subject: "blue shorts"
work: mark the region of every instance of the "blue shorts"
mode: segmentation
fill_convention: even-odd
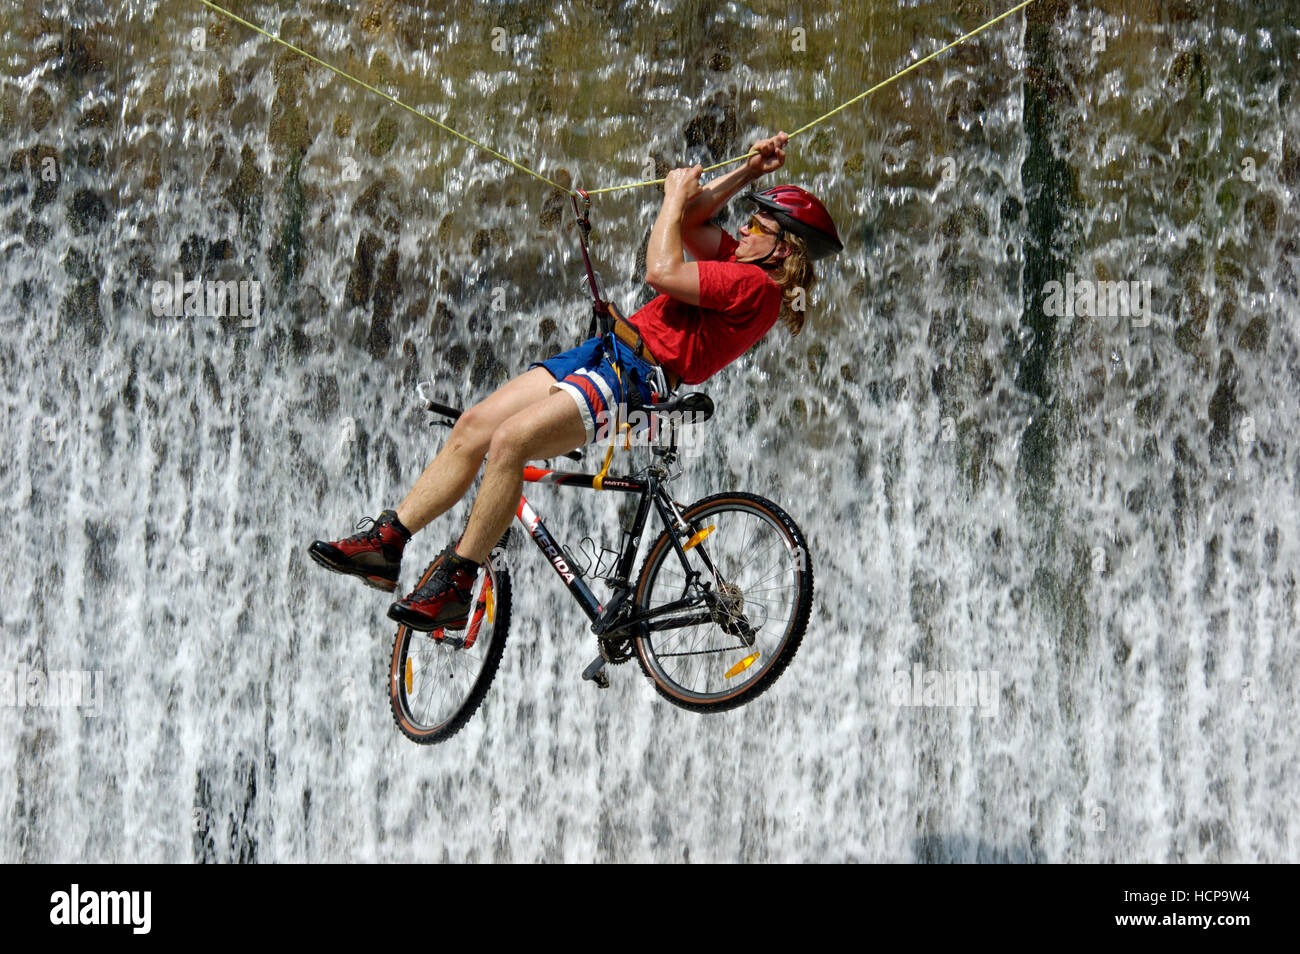
[[[595,441],[598,436],[608,437],[616,414],[625,420],[634,403],[629,401],[629,388],[636,388],[633,393],[636,403],[650,403],[652,389],[663,390],[657,369],[636,356],[626,344],[611,335],[605,338],[593,337],[574,348],[543,361],[530,363],[529,368],[544,367],[556,378],[556,387],[570,395],[577,405],[586,433],[587,444]],[[622,374],[621,378],[615,371],[607,350],[608,342],[613,342]]]

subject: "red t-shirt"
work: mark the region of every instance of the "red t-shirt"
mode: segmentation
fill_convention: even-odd
[[[723,230],[716,260],[698,261],[700,306],[691,306],[663,293],[638,310],[630,319],[660,364],[680,376],[685,384],[699,384],[749,350],[778,321],[783,296],[779,287],[760,266],[736,262],[734,254],[739,242]]]

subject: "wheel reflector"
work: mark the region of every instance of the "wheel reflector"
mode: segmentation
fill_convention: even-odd
[[[724,677],[729,679],[750,667],[759,657],[760,653],[756,651],[738,662],[726,672]]]
[[[413,669],[412,660],[408,657],[406,662],[405,679],[406,690],[408,694],[412,691],[413,679]]]
[[[705,539],[710,534],[715,530],[715,525],[710,525],[693,535],[683,546],[683,550],[689,550]]]
[[[489,581],[485,581],[484,590],[486,598],[486,615],[489,623],[494,623],[494,604],[493,591]]]

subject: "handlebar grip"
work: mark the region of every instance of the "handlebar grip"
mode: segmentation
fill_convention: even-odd
[[[426,406],[427,410],[437,413],[455,420],[459,418],[463,412],[459,409],[430,400]]]

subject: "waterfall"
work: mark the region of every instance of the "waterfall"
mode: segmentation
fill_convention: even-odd
[[[905,861],[1268,862],[1296,860],[1296,591],[1299,380],[1297,33],[1281,0],[1133,0],[1123,15],[1068,0],[1039,2],[793,141],[776,182],[796,182],[824,197],[847,248],[819,265],[807,328],[792,339],[782,327],[702,387],[717,403],[704,456],[688,460],[672,494],[683,503],[730,488],[770,496],[802,526],[817,585],[810,629],[789,670],[751,706],[706,717],[669,706],[630,662],[603,692],[579,679],[596,640],[536,553],[516,553],[513,620],[502,669],[478,715],[447,745],[415,747],[394,730],[385,693],[393,632],[386,596],[318,568],[304,550],[399,502],[446,437],[422,411],[425,398],[464,406],[585,335],[590,312],[568,201],[553,189],[195,2],[34,3],[6,16],[0,95],[0,433],[0,487],[13,541],[0,572],[0,858],[7,862],[372,861]],[[280,4],[230,1],[233,11],[564,185],[612,186],[743,153],[754,139],[799,126],[1009,6],[1011,2],[627,3]],[[644,187],[594,197],[592,252],[609,296],[628,314],[653,295],[640,279],[660,192]],[[561,542],[617,542],[620,505],[607,496],[526,484],[525,493]],[[472,495],[412,540],[398,596],[464,523]],[[995,695],[985,706],[953,705],[918,691],[930,673],[982,674]],[[744,213],[734,201],[721,219],[734,232]]]

